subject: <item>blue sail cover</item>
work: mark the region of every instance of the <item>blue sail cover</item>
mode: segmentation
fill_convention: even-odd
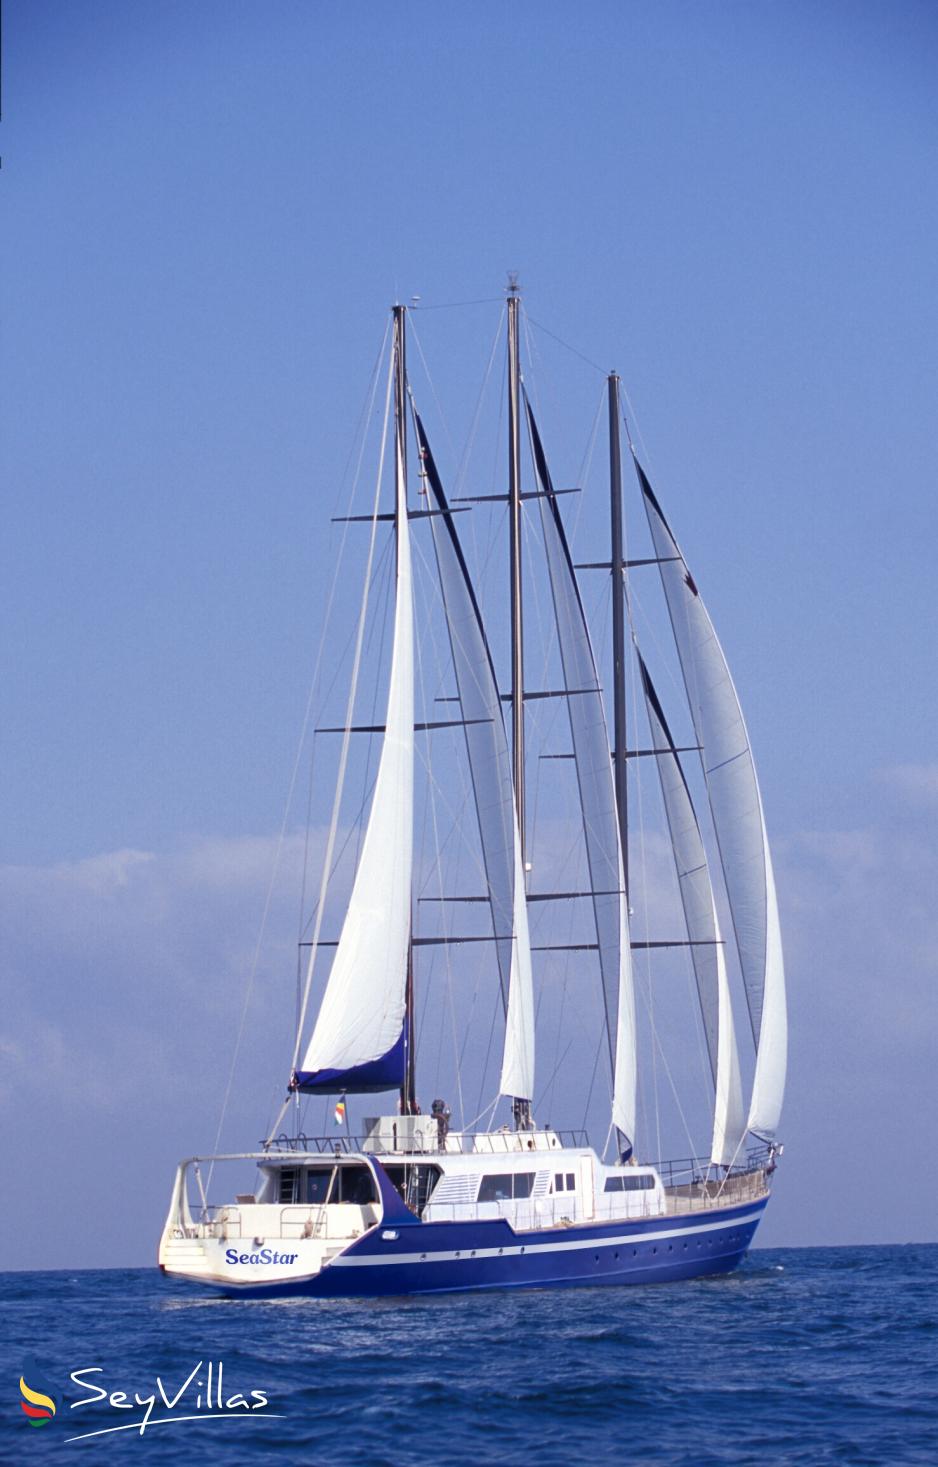
[[[534,1086],[534,1023],[529,936],[509,749],[495,672],[481,615],[450,509],[422,421],[415,413],[416,430],[431,507],[438,512],[430,519],[461,710],[495,941],[495,950],[506,1020],[505,1052],[500,1087],[502,1094],[531,1100]]]
[[[346,1068],[323,1068],[313,1072],[299,1071],[295,1075],[291,1088],[310,1094],[362,1093],[379,1092],[397,1088],[404,1083],[406,1059],[406,1027],[391,1049],[372,1060]]]
[[[546,458],[530,404],[526,403],[536,469],[542,492],[539,502],[565,686],[577,694],[567,699],[597,937],[605,1015],[613,1077],[613,1119],[620,1132],[632,1142],[635,1136],[636,1074],[634,1002],[627,909],[613,774],[602,694],[572,560]]]

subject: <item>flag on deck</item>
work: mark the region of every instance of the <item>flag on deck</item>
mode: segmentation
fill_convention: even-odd
[[[340,1100],[335,1104],[334,1114],[335,1124],[340,1125],[344,1123],[346,1112],[346,1106],[344,1100]]]

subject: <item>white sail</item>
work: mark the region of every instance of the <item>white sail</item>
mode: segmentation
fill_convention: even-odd
[[[535,1019],[531,954],[524,877],[521,858],[519,833],[515,821],[514,834],[514,939],[512,945],[502,1070],[500,1080],[500,1094],[516,1098],[533,1099],[535,1072]]]
[[[402,447],[399,440],[396,470],[396,597],[393,648],[384,739],[366,834],[336,953],[317,1020],[297,1080],[299,1088],[338,1091],[394,1088],[403,1078],[406,981],[411,924],[411,887],[413,832],[414,693],[413,610],[410,544]]]
[[[417,415],[416,426],[429,497],[434,512],[431,525],[462,716],[495,940],[495,951],[506,1016],[504,1053],[500,1085],[501,1094],[531,1101],[534,1089],[535,1033],[529,926],[509,749],[495,673],[480,612],[453,519],[421,419]]]
[[[536,467],[542,490],[540,509],[565,686],[572,695],[567,700],[591,888],[613,1080],[613,1122],[621,1134],[634,1144],[636,1120],[637,1068],[633,977],[623,864],[608,733],[601,690],[572,560],[538,430],[529,405],[528,414]]]
[[[694,971],[715,1092],[711,1161],[725,1166],[735,1159],[747,1128],[726,963],[706,855],[692,800],[668,724],[643,659],[638,655],[652,743],[656,759]]]
[[[767,927],[768,942],[766,965],[774,980],[766,982],[763,1003],[762,1036],[756,1060],[748,1124],[748,1129],[761,1137],[773,1138],[778,1126],[785,1086],[787,1058],[787,1015],[780,928],[772,862],[759,800],[765,853],[768,914]]]
[[[641,466],[635,459],[701,755],[735,934],[757,1054],[749,1128],[763,1137],[773,1137],[780,1115],[785,1081],[787,1030],[783,963],[773,873],[757,778],[741,708],[722,649],[699,592]]]

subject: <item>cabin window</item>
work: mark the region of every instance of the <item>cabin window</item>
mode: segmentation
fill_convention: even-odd
[[[574,1191],[576,1188],[575,1173],[557,1173],[554,1177],[554,1192],[557,1193]]]
[[[341,1166],[338,1171],[338,1201],[356,1205],[367,1205],[377,1200],[374,1179],[369,1169],[364,1166]]]
[[[306,1203],[311,1204],[323,1204],[327,1202],[329,1193],[329,1186],[332,1173],[332,1168],[322,1168],[314,1170],[308,1170],[306,1174]]]
[[[296,1200],[296,1191],[297,1175],[296,1168],[282,1168],[279,1173],[278,1186],[278,1201],[282,1204],[293,1204]]]
[[[651,1174],[633,1174],[606,1177],[604,1189],[606,1193],[654,1189],[655,1184],[655,1177]]]
[[[478,1202],[489,1202],[529,1198],[533,1190],[535,1173],[502,1173],[482,1176],[478,1196]]]

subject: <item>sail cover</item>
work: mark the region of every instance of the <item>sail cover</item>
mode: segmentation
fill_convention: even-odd
[[[430,520],[450,640],[458,694],[465,725],[465,736],[495,940],[495,949],[506,1016],[506,1033],[500,1089],[504,1095],[530,1100],[534,1090],[534,1013],[529,932],[509,750],[494,669],[479,609],[453,519],[421,419],[416,414],[416,428],[429,495],[436,513]]]
[[[746,1130],[739,1065],[725,960],[707,860],[692,800],[668,724],[644,661],[638,656],[653,747],[660,781],[694,969],[707,1048],[715,1089],[714,1121],[711,1158],[715,1164],[729,1165],[734,1159]]]
[[[322,1004],[301,1068],[294,1075],[293,1088],[316,1093],[381,1091],[398,1087],[404,1081],[406,980],[411,923],[411,890],[413,825],[414,702],[412,577],[403,453],[399,440],[396,470],[396,595],[393,648],[384,739],[367,828],[349,903]]]
[[[640,463],[635,459],[697,738],[700,745],[709,798],[731,912],[757,1055],[748,1128],[763,1137],[773,1137],[779,1120],[784,1089],[787,1047],[787,1027],[783,963],[773,873],[758,783],[742,711],[722,649],[696,585]]]
[[[634,998],[629,931],[622,856],[608,734],[600,685],[572,560],[548,466],[531,407],[526,404],[537,473],[542,491],[539,502],[565,686],[577,695],[567,698],[593,905],[613,1081],[613,1123],[631,1145],[635,1138],[637,1073]]]

